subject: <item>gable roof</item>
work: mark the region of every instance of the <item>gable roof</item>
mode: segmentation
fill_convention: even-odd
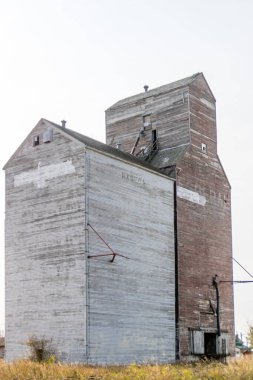
[[[14,159],[18,152],[36,127],[37,127],[41,124],[45,124],[47,128],[50,127],[58,129],[61,133],[66,135],[77,141],[78,141],[84,145],[84,147],[88,147],[102,153],[113,156],[120,159],[142,167],[151,171],[156,172],[164,176],[164,173],[156,167],[147,162],[145,162],[130,154],[122,151],[104,143],[98,141],[68,128],[64,128],[60,125],[43,118],[39,120],[39,121],[26,138],[11,157],[2,169],[6,169],[9,163]]]
[[[105,144],[76,132],[66,128],[65,127],[64,131],[81,142],[82,142],[87,146],[105,153],[111,154],[121,158],[129,160],[134,163],[138,163],[138,165],[142,164],[146,167],[154,169],[158,169],[162,168],[166,166],[171,166],[177,164],[184,155],[189,145],[187,144],[166,149],[157,152],[153,159],[149,162],[144,161],[135,156],[112,147],[112,146]]]
[[[155,88],[147,91],[148,92],[143,92],[123,99],[117,102],[107,109],[108,110],[125,105],[125,104],[130,103],[153,96],[163,93],[165,93],[178,88],[187,86],[195,80],[197,76],[202,75],[204,75],[201,73],[197,73],[193,75],[174,82],[161,86]]]
[[[83,143],[84,145],[96,150],[102,153],[105,153],[127,161],[147,169],[158,172],[160,174],[165,174],[160,171],[158,166],[141,160],[138,158],[128,153],[122,151],[111,146],[93,139],[73,130],[66,128],[63,129],[60,125],[54,125],[58,128],[60,128],[63,133],[67,133],[70,136]]]

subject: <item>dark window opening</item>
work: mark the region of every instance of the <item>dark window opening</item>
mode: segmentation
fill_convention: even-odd
[[[216,334],[214,333],[205,333],[204,336],[204,352],[206,356],[213,356],[217,354],[216,343]]]
[[[201,145],[201,149],[203,153],[207,154],[207,145],[203,143]]]
[[[35,146],[39,145],[39,136],[34,136],[33,141],[33,146]]]
[[[153,149],[156,150],[157,148],[157,132],[155,128],[153,131],[152,129],[152,139]]]

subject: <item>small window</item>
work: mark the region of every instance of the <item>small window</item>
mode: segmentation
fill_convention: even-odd
[[[146,129],[151,126],[151,116],[150,114],[148,115],[143,116],[143,125],[145,129]]]
[[[40,141],[39,135],[35,136],[33,138],[33,146],[35,146],[39,145]]]
[[[201,145],[201,149],[203,153],[207,154],[207,145],[203,143]]]

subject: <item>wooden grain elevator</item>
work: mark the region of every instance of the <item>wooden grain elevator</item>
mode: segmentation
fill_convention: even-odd
[[[234,321],[233,288],[232,283],[222,281],[233,281],[232,264],[231,199],[230,193],[231,188],[227,177],[217,153],[216,100],[203,74],[199,73],[190,77],[150,90],[145,86],[144,92],[119,101],[106,110],[106,143],[116,146],[161,170],[176,179],[175,215],[176,223],[175,235],[176,243],[176,324],[177,338],[176,357],[181,360],[202,355],[210,357],[223,356],[234,353]]]

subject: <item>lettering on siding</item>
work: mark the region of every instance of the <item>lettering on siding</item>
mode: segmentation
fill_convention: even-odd
[[[200,205],[205,206],[206,202],[206,197],[203,196],[198,193],[187,189],[179,186],[177,188],[177,195],[178,197],[189,201]]]
[[[39,163],[37,168],[33,170],[26,171],[14,176],[14,187],[23,186],[29,184],[33,184],[39,188],[43,188],[47,186],[49,180],[54,178],[71,174],[75,172],[75,168],[70,159],[68,161],[56,164],[47,165],[43,166]]]
[[[124,172],[122,172],[122,179],[129,180],[129,181],[144,185],[145,183],[145,182],[143,178],[135,175]]]

